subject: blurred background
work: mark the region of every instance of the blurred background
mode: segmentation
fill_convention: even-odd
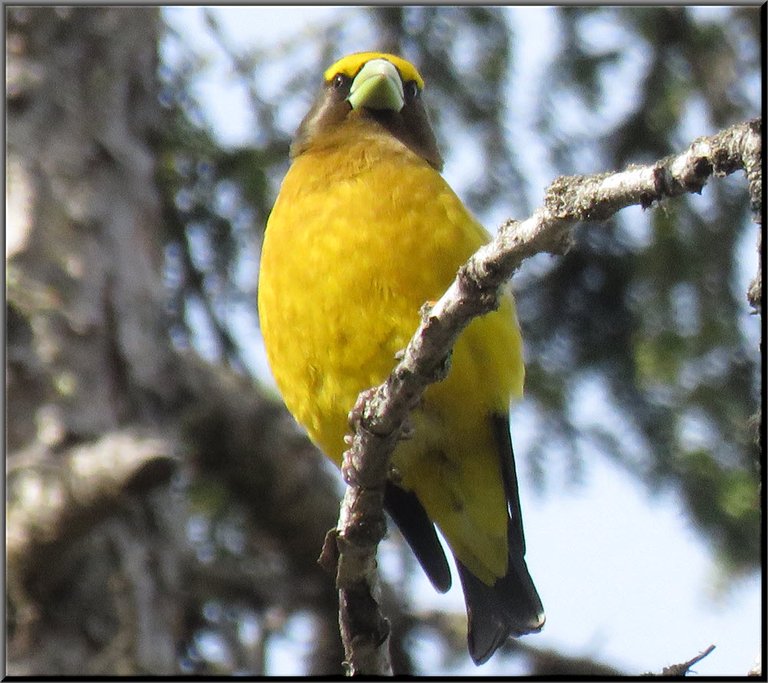
[[[340,674],[342,657],[333,581],[315,564],[325,532],[335,524],[342,488],[337,471],[319,455],[282,407],[265,363],[256,314],[259,250],[266,219],[288,164],[288,146],[329,64],[351,51],[380,49],[401,54],[420,67],[449,182],[491,232],[506,218],[526,218],[542,200],[546,186],[559,174],[605,172],[683,151],[692,140],[761,114],[760,9],[753,7],[430,7],[6,8],[7,104],[6,212],[7,674],[68,674]],[[761,649],[760,319],[746,297],[758,266],[758,227],[752,220],[744,173],[712,180],[703,191],[645,211],[633,206],[606,223],[578,227],[568,255],[530,258],[512,279],[526,348],[526,397],[511,413],[531,571],[548,612],[544,632],[509,643],[484,668],[474,668],[466,652],[464,611],[460,588],[436,595],[394,528],[380,547],[384,610],[391,620],[394,671],[406,674],[638,674],[687,660],[712,643],[718,648],[694,669],[702,675],[745,675]]]

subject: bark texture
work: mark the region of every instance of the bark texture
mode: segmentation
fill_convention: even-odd
[[[315,562],[326,530],[333,525],[338,509],[334,480],[322,467],[320,458],[279,406],[263,398],[247,380],[172,348],[164,309],[162,200],[156,186],[157,144],[164,122],[158,96],[157,53],[161,24],[155,8],[20,8],[7,9],[8,182],[7,209],[7,462],[8,674],[177,674],[206,600],[242,605],[261,618],[271,610],[311,609],[321,624],[323,655],[310,659],[320,668],[341,660],[332,581]],[[246,553],[236,559],[203,561],[189,544],[187,526],[191,517],[188,489],[196,481],[217,481],[247,520]],[[256,674],[260,661],[243,655]]]

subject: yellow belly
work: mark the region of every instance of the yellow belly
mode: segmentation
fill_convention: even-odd
[[[395,365],[395,353],[404,348],[419,323],[419,309],[425,301],[439,298],[454,278],[457,269],[488,237],[435,170],[401,146],[362,136],[355,143],[301,155],[291,166],[269,220],[263,245],[259,287],[260,322],[269,362],[288,409],[307,430],[313,441],[338,465],[345,447],[343,437],[348,430],[347,416],[360,391],[383,381]],[[398,445],[392,461],[402,477],[401,486],[415,492],[431,519],[439,526],[456,556],[487,584],[505,573],[507,558],[507,511],[498,457],[488,415],[506,413],[510,399],[522,394],[523,376],[521,341],[512,299],[508,295],[499,310],[473,322],[457,341],[447,379],[428,388],[413,417],[414,437]]]

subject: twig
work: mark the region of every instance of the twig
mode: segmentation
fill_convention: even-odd
[[[337,564],[337,586],[340,591],[340,622],[349,673],[388,675],[391,671],[388,655],[388,626],[374,598],[377,592],[376,549],[385,532],[382,503],[390,456],[402,433],[410,410],[415,407],[427,386],[443,376],[445,363],[454,342],[472,319],[496,309],[499,289],[526,258],[542,252],[563,253],[569,245],[571,230],[581,221],[605,221],[626,206],[637,205],[647,208],[660,201],[687,193],[699,193],[712,175],[723,176],[741,169],[747,172],[753,212],[761,210],[762,172],[761,119],[756,119],[695,140],[686,151],[646,166],[631,166],[621,172],[595,175],[558,177],[548,188],[543,206],[523,222],[507,221],[494,239],[475,253],[460,269],[454,282],[424,317],[396,367],[381,386],[362,392],[349,418],[356,432],[344,456],[342,471],[348,486],[342,503],[338,526],[327,538],[321,559],[328,569]]]
[[[693,658],[685,662],[664,667],[660,675],[651,673],[645,674],[647,676],[652,676],[677,677],[686,675],[689,671],[691,667],[706,657],[716,648],[714,644],[708,647]]]

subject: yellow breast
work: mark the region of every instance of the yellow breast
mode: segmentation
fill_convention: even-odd
[[[317,445],[340,465],[348,414],[360,391],[383,381],[395,364],[395,353],[404,348],[419,323],[419,308],[427,301],[439,298],[452,281],[459,266],[489,238],[438,173],[394,139],[369,132],[352,121],[341,127],[321,146],[294,159],[267,225],[262,254],[259,287],[260,323],[271,368],[286,405]],[[457,556],[478,576],[491,581],[506,570],[506,506],[496,450],[488,421],[489,413],[506,413],[510,399],[522,394],[523,372],[520,337],[511,297],[505,297],[499,310],[473,322],[458,339],[447,379],[429,388],[413,417],[415,436],[399,445],[392,459],[405,487],[416,492],[427,512],[443,531]]]

